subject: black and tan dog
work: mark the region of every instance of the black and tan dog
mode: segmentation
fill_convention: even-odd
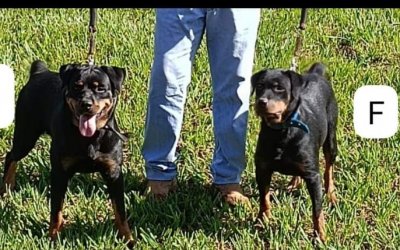
[[[55,239],[63,224],[62,207],[69,179],[77,172],[100,172],[106,182],[115,214],[115,222],[121,236],[131,245],[133,241],[127,221],[124,200],[124,186],[121,168],[122,158],[122,147],[124,136],[119,131],[115,117],[115,110],[119,93],[126,74],[123,68],[103,66],[92,66],[76,64],[68,64],[60,67],[59,73],[49,71],[44,63],[40,61],[34,61],[31,66],[29,81],[20,92],[16,106],[15,125],[12,150],[6,156],[4,171],[2,193],[8,188],[14,188],[17,162],[26,156],[34,146],[40,135],[47,132],[52,138],[50,153],[51,169],[51,209],[49,234],[51,238]]]
[[[321,178],[319,168],[319,151],[322,146],[326,165],[324,177],[325,181],[325,190],[330,202],[336,203],[336,198],[334,193],[333,172],[333,165],[337,153],[336,130],[338,111],[336,100],[331,85],[324,76],[325,68],[321,63],[315,63],[306,74],[301,75],[293,71],[287,71],[275,69],[271,70],[263,70],[253,75],[251,81],[256,94],[255,111],[261,119],[261,124],[255,156],[256,176],[260,198],[259,218],[270,217],[271,213],[270,195],[269,191],[272,173],[276,171],[288,175],[293,175],[292,184],[300,183],[296,180],[299,176],[305,181],[311,197],[313,209],[312,216],[315,231],[323,242],[325,241],[324,218],[322,207],[322,195]]]

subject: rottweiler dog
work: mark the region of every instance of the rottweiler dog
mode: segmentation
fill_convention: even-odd
[[[119,130],[115,116],[115,110],[122,84],[126,75],[125,69],[117,67],[101,66],[93,66],[77,64],[68,64],[61,66],[58,73],[49,71],[45,63],[41,61],[34,61],[31,66],[29,81],[20,91],[16,105],[15,124],[12,149],[7,153],[4,166],[3,186],[0,192],[4,193],[7,187],[13,189],[15,185],[17,162],[26,156],[34,146],[40,135],[47,133],[52,137],[50,153],[51,171],[51,207],[49,236],[54,240],[60,231],[63,224],[62,207],[69,180],[75,173],[80,172],[84,173],[99,172],[106,182],[113,209],[115,213],[115,222],[120,235],[132,246],[133,241],[127,220],[124,201],[124,186],[121,168],[123,140],[127,138]]]
[[[291,183],[295,185],[300,182],[295,179],[300,177],[304,180],[311,197],[313,210],[312,215],[314,231],[320,237],[321,241],[325,241],[324,218],[322,207],[322,194],[321,179],[319,167],[319,152],[322,146],[326,166],[324,175],[325,191],[331,203],[336,203],[336,197],[334,193],[333,172],[333,166],[337,153],[336,127],[337,123],[338,111],[336,99],[330,83],[325,76],[325,66],[320,63],[314,63],[306,73],[302,75],[290,70],[268,69],[260,71],[254,74],[251,79],[253,90],[256,94],[255,109],[256,113],[261,119],[261,128],[259,132],[255,156],[256,176],[259,191],[260,201],[259,218],[271,217],[271,208],[269,188],[273,172],[295,176]]]

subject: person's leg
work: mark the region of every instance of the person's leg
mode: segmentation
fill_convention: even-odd
[[[191,80],[191,70],[193,59],[201,41],[205,26],[205,10],[201,9],[157,9],[156,14],[155,42],[154,57],[152,68],[149,93],[148,98],[144,140],[142,151],[146,166],[146,175],[148,180],[153,181],[171,181],[176,177],[177,171],[174,161],[176,160],[176,148],[182,125],[184,105],[186,100],[186,95],[187,87]],[[168,188],[161,187],[161,194],[168,192]]]
[[[206,32],[208,49],[213,85],[213,113],[215,144],[214,155],[211,170],[214,184],[228,186],[228,192],[236,191],[241,192],[239,185],[242,173],[246,165],[245,156],[246,137],[248,116],[249,102],[251,87],[250,79],[251,77],[260,13],[260,9],[216,9],[208,11],[207,16]]]

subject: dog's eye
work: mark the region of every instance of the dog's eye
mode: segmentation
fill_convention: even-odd
[[[262,83],[258,83],[256,86],[257,91],[258,90],[262,90],[263,88],[263,84]]]
[[[74,90],[79,91],[83,89],[83,85],[81,85],[75,84],[73,87]]]
[[[97,92],[104,93],[106,90],[107,89],[103,86],[99,86],[98,88],[97,86]]]
[[[277,85],[279,86],[274,86],[273,89],[275,92],[280,93],[285,91],[285,89],[281,86]]]
[[[72,90],[78,91],[82,90],[84,87],[84,82],[81,80],[77,80],[79,81],[76,81],[72,88],[74,89]]]

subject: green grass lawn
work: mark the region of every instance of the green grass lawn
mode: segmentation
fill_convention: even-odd
[[[299,66],[302,72],[317,60],[325,63],[338,100],[339,108],[338,140],[339,152],[335,176],[339,205],[331,209],[324,198],[328,242],[324,245],[313,245],[311,211],[311,201],[305,187],[293,193],[288,193],[285,189],[290,177],[275,173],[272,183],[273,218],[260,228],[255,228],[254,223],[258,210],[258,198],[253,159],[259,125],[259,121],[252,108],[250,115],[247,145],[247,167],[243,176],[243,187],[251,199],[252,208],[239,207],[231,208],[221,202],[210,187],[211,181],[209,169],[213,148],[212,117],[210,112],[211,100],[211,83],[206,50],[203,42],[196,59],[186,110],[180,145],[178,192],[159,204],[142,196],[145,185],[144,164],[140,151],[143,140],[145,111],[149,78],[153,54],[153,33],[155,18],[153,9],[99,9],[96,42],[96,63],[125,67],[128,73],[117,112],[119,123],[123,130],[132,133],[131,139],[125,145],[124,169],[126,186],[125,195],[131,229],[139,249],[311,249],[316,246],[329,249],[398,249],[400,245],[400,193],[399,134],[384,140],[363,139],[355,134],[353,123],[353,96],[358,87],[369,84],[386,84],[393,87],[400,93],[400,9],[310,9],[305,33],[303,51]],[[75,176],[70,183],[64,206],[64,214],[68,222],[55,245],[51,245],[47,236],[49,221],[49,136],[43,136],[29,155],[20,162],[17,174],[17,190],[0,199],[0,249],[125,249],[124,243],[118,237],[113,222],[114,217],[102,179],[96,174]],[[27,80],[30,65],[36,58],[45,61],[52,70],[57,71],[62,64],[86,61],[89,13],[87,9],[0,9],[0,63],[8,64],[14,69],[18,92]],[[263,68],[289,68],[293,52],[300,9],[263,9],[253,73]],[[13,126],[0,130],[0,162],[11,146]]]

